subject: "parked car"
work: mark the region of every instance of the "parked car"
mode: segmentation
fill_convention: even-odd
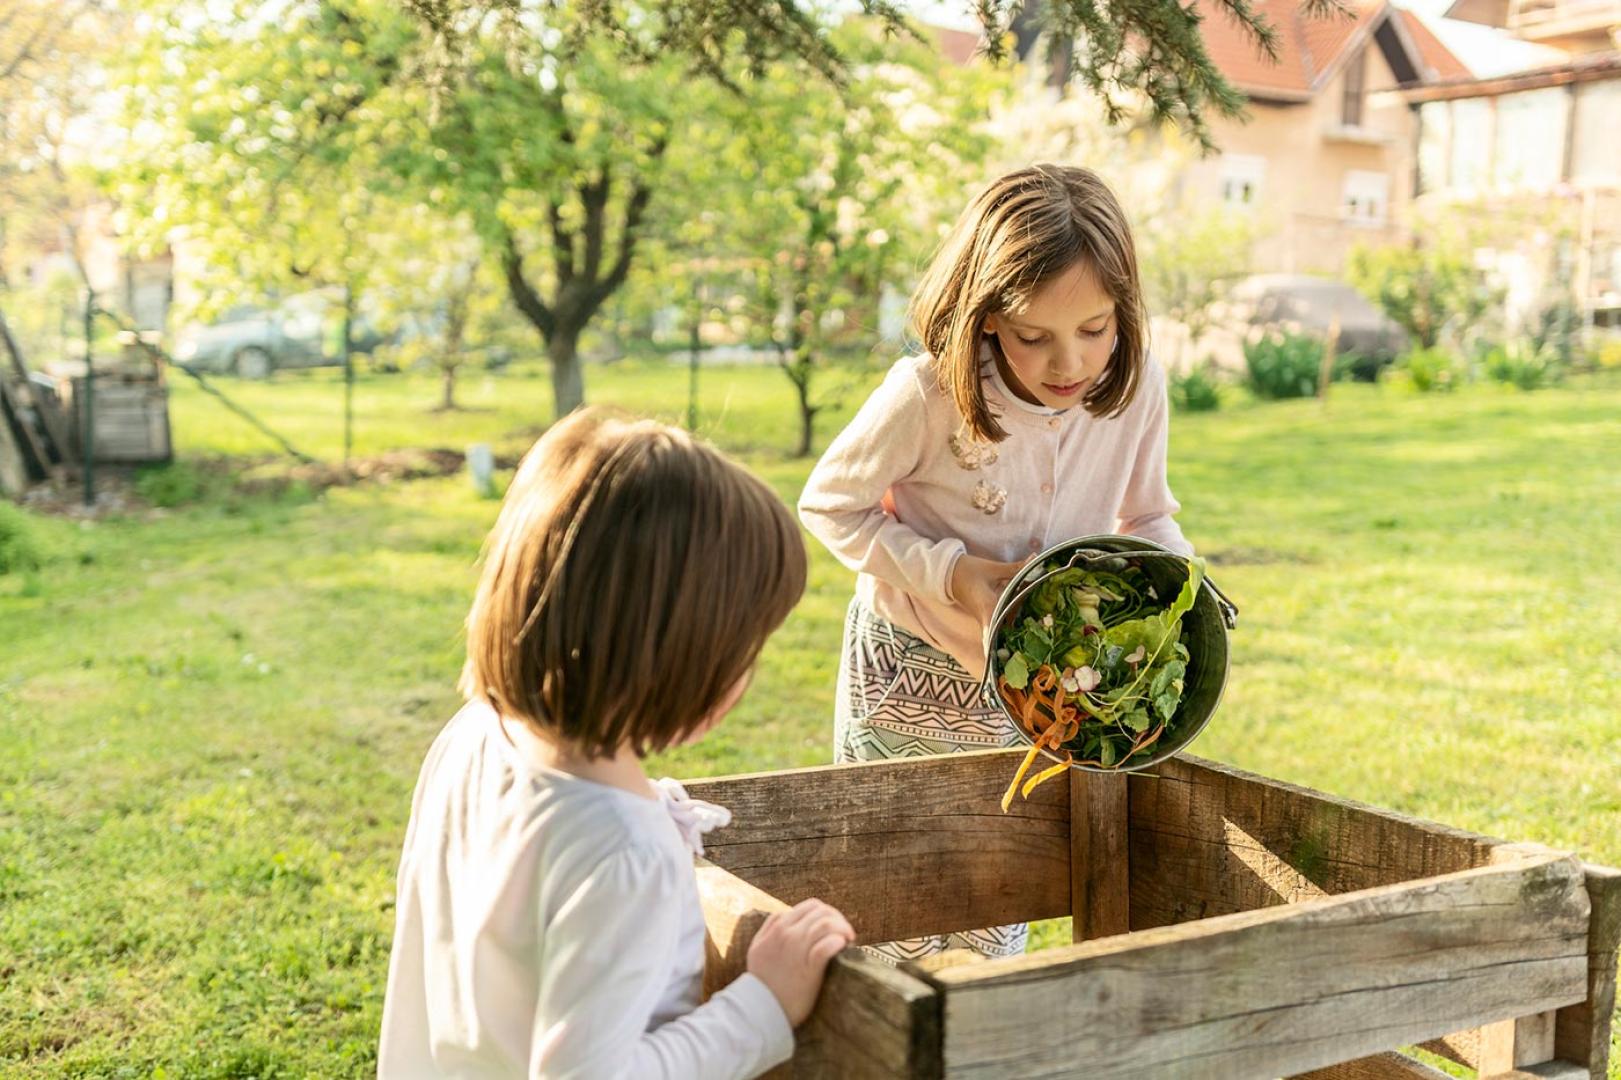
[[[1228,298],[1226,322],[1242,324],[1251,339],[1273,329],[1326,337],[1334,321],[1339,322],[1337,354],[1344,358],[1353,377],[1369,382],[1408,347],[1408,334],[1345,281],[1298,274],[1267,274],[1251,276],[1234,287]]]
[[[179,336],[175,356],[183,365],[207,372],[234,374],[248,379],[264,379],[277,369],[324,366],[336,362],[325,355],[321,346],[322,313],[315,304],[289,302],[272,309],[246,305],[230,309],[213,324],[188,326]]]

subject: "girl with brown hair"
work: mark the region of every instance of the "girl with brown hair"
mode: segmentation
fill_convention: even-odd
[[[933,258],[913,297],[910,322],[924,352],[900,360],[815,467],[798,504],[802,522],[859,577],[847,618],[836,696],[835,758],[844,762],[1010,746],[1018,737],[983,687],[986,627],[1003,586],[1027,559],[1055,543],[1085,535],[1116,532],[1142,536],[1181,553],[1193,553],[1173,517],[1179,508],[1165,481],[1168,410],[1164,371],[1147,354],[1147,324],[1130,225],[1116,198],[1096,174],[1084,168],[1040,165],[1005,174],[972,200]],[[1024,951],[1027,928],[1019,925],[887,945],[880,954],[899,961],[958,946],[1000,956]]]
[[[794,1027],[809,1014],[829,959],[855,937],[841,913],[814,899],[767,920],[749,947],[746,973],[700,1005],[705,933],[694,868],[703,831],[730,819],[725,809],[689,799],[675,781],[649,782],[642,755],[700,739],[739,701],[762,645],[802,595],[807,569],[803,542],[787,508],[765,484],[688,434],[650,421],[628,422],[585,411],[557,423],[523,459],[486,546],[484,570],[467,621],[466,704],[435,740],[419,776],[398,875],[396,924],[384,1006],[378,1069],[380,1077],[499,1076],[741,1078],[755,1076],[789,1057]]]

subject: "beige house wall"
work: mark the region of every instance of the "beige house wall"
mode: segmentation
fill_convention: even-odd
[[[1219,119],[1211,127],[1222,153],[1191,164],[1183,189],[1184,198],[1197,207],[1221,205],[1228,154],[1264,160],[1264,174],[1256,198],[1242,210],[1253,215],[1260,237],[1255,252],[1257,272],[1342,273],[1350,250],[1356,243],[1384,243],[1397,239],[1413,195],[1415,121],[1410,107],[1395,94],[1396,77],[1370,39],[1367,47],[1363,123],[1353,131],[1341,125],[1345,81],[1343,70],[1330,79],[1310,101],[1297,104],[1251,103],[1247,122]],[[1386,203],[1383,221],[1352,220],[1345,203],[1347,175],[1355,171],[1386,176]]]

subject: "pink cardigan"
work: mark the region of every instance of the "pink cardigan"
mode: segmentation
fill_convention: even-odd
[[[1015,398],[991,363],[985,369],[987,397],[1009,437],[997,445],[972,442],[952,400],[937,382],[927,356],[901,358],[813,469],[797,506],[803,525],[858,575],[856,594],[876,613],[954,657],[976,678],[984,674],[984,627],[949,596],[954,563],[964,552],[1005,561],[1027,558],[1059,541],[1101,532],[1143,536],[1181,553],[1193,553],[1173,516],[1180,508],[1165,480],[1168,413],[1165,371],[1149,357],[1136,395],[1119,416],[1099,420],[1080,407],[1057,411]]]

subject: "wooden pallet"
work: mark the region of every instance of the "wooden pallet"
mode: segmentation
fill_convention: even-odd
[[[843,909],[865,943],[1074,914],[1076,945],[999,961],[958,953],[895,970],[855,948],[837,957],[785,1075],[800,1077],[1311,1077],[1317,1080],[1436,1077],[1440,1073],[1394,1050],[1418,1043],[1489,1076],[1605,1077],[1621,934],[1621,874],[1555,851],[1462,832],[1191,758],[1163,762],[1152,775],[1069,774],[1001,814],[998,803],[1021,752],[993,751],[688,782],[692,796],[731,807],[735,824],[710,835],[698,876],[709,929],[708,990],[724,985],[742,971],[748,942],[767,913],[815,895]]]

